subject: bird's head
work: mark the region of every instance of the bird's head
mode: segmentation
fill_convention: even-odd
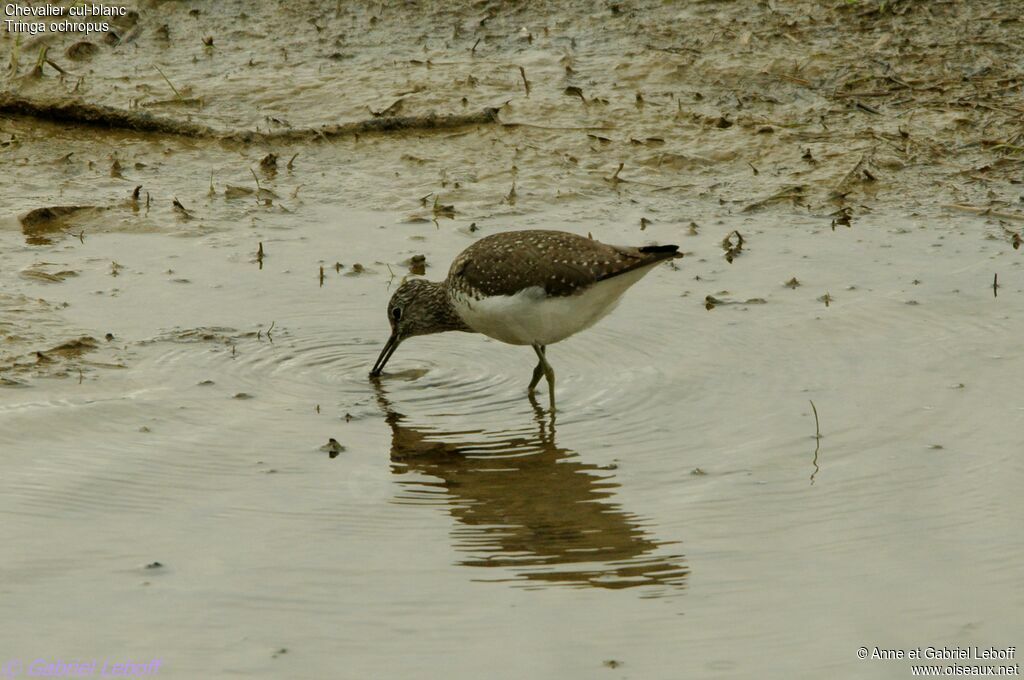
[[[448,329],[437,323],[437,317],[441,309],[435,309],[447,303],[443,290],[439,285],[423,279],[409,279],[402,283],[392,296],[387,307],[387,314],[391,329],[391,334],[372,369],[370,375],[375,377],[380,375],[386,363],[402,341],[410,337],[427,334]]]

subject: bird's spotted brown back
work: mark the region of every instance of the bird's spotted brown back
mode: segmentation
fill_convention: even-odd
[[[679,256],[674,246],[632,248],[612,246],[581,236],[564,232],[541,230],[528,230],[491,235],[480,240],[465,250],[453,263],[449,273],[448,285],[457,292],[474,297],[512,295],[524,289],[542,284],[547,296],[568,296],[578,293],[597,282],[661,260]]]

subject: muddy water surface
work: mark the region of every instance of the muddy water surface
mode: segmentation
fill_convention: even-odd
[[[227,3],[195,17],[179,4],[142,4],[139,36],[100,53],[82,86],[94,101],[127,107],[126,83],[153,99],[164,81],[147,67],[163,53],[167,78],[208,101],[186,114],[180,102],[149,107],[227,128],[252,128],[285,114],[296,127],[362,118],[418,87],[404,107],[450,111],[503,104],[503,126],[267,146],[203,142],[0,118],[5,180],[0,231],[0,512],[4,654],[25,658],[161,658],[170,677],[907,677],[905,663],[856,660],[856,648],[1019,644],[1020,480],[1022,281],[1013,219],[940,207],[987,198],[998,213],[1012,210],[1014,185],[983,177],[1006,169],[1005,157],[969,177],[913,147],[919,133],[942,141],[973,129],[928,109],[915,124],[894,103],[863,148],[865,111],[831,108],[832,72],[799,72],[785,59],[797,34],[825,50],[834,44],[774,9],[763,31],[683,44],[664,25],[732,26],[727,10],[646,8],[629,14],[567,7],[562,18],[469,11],[456,22],[423,9],[421,20],[444,38],[371,7],[329,13]],[[533,352],[460,332],[408,341],[376,382],[366,376],[388,333],[385,304],[415,255],[425,256],[427,277],[442,279],[453,256],[479,237],[509,228],[567,229],[613,243],[678,242],[687,257],[655,270],[598,326],[548,350],[558,377],[558,413],[525,398]],[[789,80],[735,64],[728,55],[758,46]],[[911,30],[893,16],[865,29],[880,51]],[[44,71],[43,79],[12,81],[22,93],[51,95],[75,84]],[[24,222],[28,211],[51,206],[87,207],[41,223]],[[295,34],[302,22],[307,38],[276,46],[271,28]],[[730,264],[722,244],[734,229],[745,241]],[[969,167],[983,146],[970,146],[955,160]],[[694,57],[696,47],[720,50],[718,59]],[[518,64],[533,85],[526,98]]]

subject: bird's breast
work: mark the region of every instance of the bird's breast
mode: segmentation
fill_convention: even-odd
[[[595,324],[615,307],[623,292],[646,273],[646,268],[620,276],[599,282],[573,295],[547,296],[542,286],[527,287],[511,295],[483,296],[465,287],[450,289],[449,296],[452,307],[472,330],[506,343],[517,345],[547,345],[556,343]]]

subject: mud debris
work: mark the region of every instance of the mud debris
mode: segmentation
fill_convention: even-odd
[[[64,359],[68,359],[77,358],[88,352],[94,350],[98,347],[98,343],[96,339],[90,336],[82,336],[76,339],[69,340],[47,350],[37,353],[45,356],[50,359],[57,357]]]
[[[767,304],[767,300],[763,298],[751,298],[744,300],[738,300],[725,297],[718,297],[711,295],[706,295],[704,303],[705,309],[710,311],[719,306],[728,305],[758,305]],[[723,296],[723,293],[718,294]]]
[[[277,155],[273,153],[269,153],[261,159],[260,164],[261,172],[268,177],[272,177],[276,176],[278,167],[277,163],[278,159]]]
[[[727,235],[722,241],[721,246],[725,252],[724,256],[727,262],[731,264],[735,258],[741,254],[745,240],[743,236],[738,231],[734,230]]]
[[[96,44],[88,41],[78,41],[69,46],[65,51],[65,55],[70,59],[74,61],[82,61],[90,59],[98,53],[100,49]]]
[[[47,267],[54,267],[48,263],[36,263],[30,267],[23,269],[18,273],[21,278],[47,283],[60,283],[68,278],[78,276],[78,272],[73,270],[60,270],[52,272],[45,271]]]
[[[426,274],[426,259],[425,255],[419,254],[420,255],[415,255],[407,259],[403,264],[408,267],[411,274],[421,276]]]
[[[337,457],[341,452],[345,451],[345,447],[339,443],[334,437],[329,438],[328,442],[320,447],[319,450],[323,452],[327,452],[329,454],[329,458],[333,459]]]
[[[18,218],[27,242],[31,245],[46,245],[52,243],[54,235],[63,233],[68,229],[79,219],[95,216],[107,208],[96,206],[55,206],[39,208],[30,211]]]

